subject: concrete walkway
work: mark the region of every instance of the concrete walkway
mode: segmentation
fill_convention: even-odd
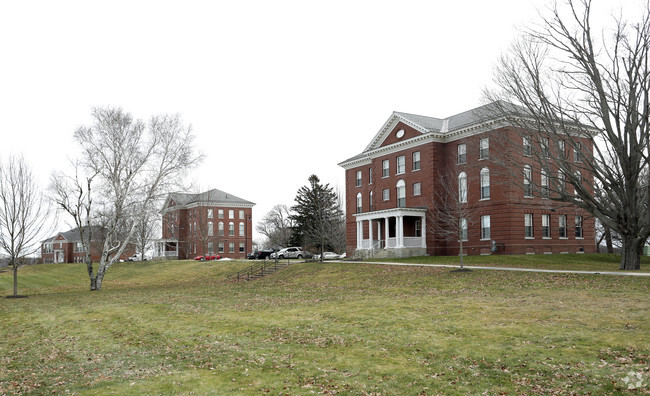
[[[473,266],[464,265],[462,268],[476,270],[490,270],[509,271],[530,272],[547,273],[570,274],[601,275],[632,276],[650,277],[650,273],[638,272],[620,272],[598,271],[557,270],[541,269],[519,268],[497,267]],[[405,263],[377,262],[372,262],[362,261],[357,263],[382,265],[403,266],[436,267],[460,269],[459,265],[427,264]]]

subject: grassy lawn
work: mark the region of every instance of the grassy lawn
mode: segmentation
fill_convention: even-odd
[[[23,299],[0,299],[0,393],[141,394],[308,394],[312,393],[337,394],[514,394],[605,394],[629,392],[624,381],[630,371],[640,374],[644,380],[641,391],[649,393],[650,373],[650,278],[490,271],[453,272],[445,268],[384,266],[354,263],[298,263],[266,278],[246,283],[234,283],[226,277],[251,263],[179,261],[117,264],[109,271],[101,292],[89,292],[83,264],[38,265],[19,270],[19,292],[31,296]],[[0,273],[0,294],[11,294],[11,271]],[[535,256],[550,266],[547,257]]]
[[[464,264],[468,266],[479,266],[546,269],[563,270],[592,271],[623,272],[618,270],[620,263],[620,255],[606,254],[568,254],[564,255],[489,255],[483,256],[477,255],[464,257]],[[399,259],[390,259],[391,262],[422,264],[459,265],[459,258],[455,256],[422,256]],[[636,272],[650,273],[650,257],[642,256],[641,261],[641,270]],[[385,259],[376,259],[368,261],[388,261]]]

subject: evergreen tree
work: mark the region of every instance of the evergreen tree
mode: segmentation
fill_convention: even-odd
[[[341,229],[340,224],[345,221],[339,204],[337,195],[328,184],[323,185],[315,174],[308,178],[309,185],[301,187],[298,191],[295,199],[296,205],[292,206],[294,225],[294,240],[304,246],[316,248],[320,251],[321,259],[324,250],[334,250],[336,238]]]

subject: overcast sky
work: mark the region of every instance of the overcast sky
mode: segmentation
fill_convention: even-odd
[[[0,0],[0,92],[1,130],[0,157],[23,153],[45,186],[50,173],[78,154],[71,136],[80,125],[89,125],[92,106],[119,106],[142,120],[159,113],[180,113],[196,134],[197,149],[205,154],[205,161],[193,172],[191,180],[203,190],[216,188],[257,203],[253,211],[255,223],[276,204],[292,205],[296,192],[315,173],[324,182],[344,190],[344,171],[336,164],[361,152],[394,111],[445,118],[481,105],[481,90],[489,84],[497,58],[517,35],[518,29],[536,19],[544,0],[366,1],[10,1]]]

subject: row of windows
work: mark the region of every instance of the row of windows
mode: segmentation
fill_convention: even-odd
[[[198,218],[198,210],[189,211],[189,219]],[[214,218],[214,209],[208,207],[207,212],[207,218]],[[235,219],[235,210],[231,209],[228,212],[228,219]],[[224,219],[224,209],[218,209],[217,213],[219,219]],[[240,219],[245,219],[245,211],[242,209],[240,209],[238,214]]]
[[[530,198],[533,197],[532,169],[530,165],[524,165],[524,178],[523,182],[524,188],[524,197]],[[543,168],[540,171],[540,194],[542,198],[548,198],[550,193],[550,177],[549,172]],[[566,192],[566,176],[562,170],[558,170],[557,182],[559,191]],[[580,171],[576,170],[574,174],[574,186],[580,186],[582,181],[582,176]],[[574,192],[577,196],[577,191],[574,187]]]
[[[484,160],[489,158],[489,138],[481,138],[479,142],[479,160]],[[467,161],[467,145],[463,143],[457,145],[457,164],[465,164]],[[532,156],[532,140],[530,136],[524,136],[522,139],[523,154],[526,156]],[[549,138],[542,138],[540,142],[540,155],[545,158],[550,157]],[[573,152],[573,158],[574,162],[582,162],[581,149],[581,142],[575,142]],[[563,153],[564,158],[567,158],[565,147],[566,145],[564,140],[560,140],[558,143],[558,151]]]
[[[211,254],[215,253],[214,248],[214,242],[207,242],[207,254]],[[224,253],[225,246],[225,242],[218,242],[218,253]],[[229,253],[235,253],[235,243],[230,241],[228,245]],[[245,245],[242,241],[239,244],[239,253],[245,253]],[[193,244],[193,253],[196,254],[197,252],[197,244]]]
[[[524,214],[524,221],[525,229],[524,234],[525,238],[532,239],[535,237],[534,232],[534,214]],[[542,238],[551,239],[552,235],[550,223],[551,219],[549,214],[541,214],[542,234]],[[568,238],[567,223],[567,215],[558,215],[558,227],[557,236],[561,239]],[[575,238],[583,238],[583,220],[582,216],[574,216],[574,234]]]
[[[480,217],[481,231],[481,240],[489,240],[491,237],[491,222],[490,215],[484,215]],[[534,218],[533,214],[524,214],[524,236],[528,239],[534,239]],[[563,239],[568,238],[567,221],[567,215],[558,215],[558,227],[557,234],[558,238]],[[542,234],[542,238],[552,239],[552,234],[550,224],[550,215],[546,214],[541,214]],[[582,216],[575,216],[574,231],[575,239],[583,238],[583,220]],[[460,221],[461,236],[463,241],[469,240],[467,234],[468,228],[468,223],[466,218],[461,218]]]
[[[481,169],[480,174],[480,200],[486,200],[490,198],[490,174],[489,169],[486,167]],[[458,177],[458,198],[460,203],[466,203],[468,198],[467,174],[465,172],[461,172]]]
[[[489,138],[481,138],[479,141],[479,160],[485,160],[489,158]],[[465,143],[457,145],[457,164],[465,164],[467,161],[467,147]]]
[[[396,186],[397,207],[406,207],[406,184],[403,180],[399,180]],[[356,213],[361,213],[363,210],[363,198],[361,193],[358,193],[356,199]],[[419,196],[422,194],[420,182],[416,182],[412,184],[412,196]],[[382,189],[382,200],[385,202],[390,200],[390,189]],[[369,210],[373,212],[374,202],[374,193],[372,190],[369,194]]]
[[[197,232],[200,235],[201,231],[197,231],[198,227],[197,223],[195,221],[194,223],[190,222],[189,225],[189,231],[188,235],[195,237],[197,236]],[[207,236],[214,236],[214,225],[212,221],[207,221]],[[235,224],[231,221],[228,226],[229,227],[228,236],[235,236]],[[219,221],[218,226],[218,236],[224,236],[224,223]],[[242,221],[239,224],[239,236],[245,236],[245,225]]]
[[[406,156],[398,156],[395,161],[396,165],[395,172],[396,175],[401,175],[406,173]],[[420,151],[412,153],[412,170],[413,172],[421,170],[421,166]],[[386,178],[390,176],[390,159],[382,160],[382,178]],[[362,173],[364,173],[360,170],[356,172],[356,187],[362,187]],[[373,169],[369,167],[368,178],[368,184],[373,184]]]

